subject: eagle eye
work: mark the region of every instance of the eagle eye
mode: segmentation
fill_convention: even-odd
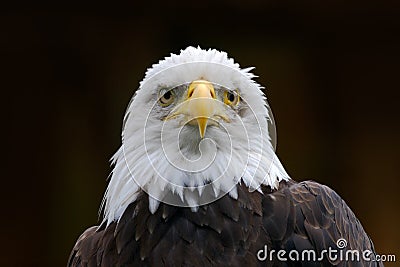
[[[236,106],[239,103],[240,97],[237,91],[228,91],[228,90],[224,92],[224,96],[223,100],[225,104],[232,106]]]
[[[164,107],[169,106],[174,100],[175,96],[173,91],[171,90],[161,90],[159,95],[159,104]]]

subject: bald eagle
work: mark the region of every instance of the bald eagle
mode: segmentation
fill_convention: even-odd
[[[374,261],[375,251],[371,240],[354,214],[343,200],[330,188],[312,181],[296,182],[290,178],[275,153],[272,115],[260,85],[256,83],[250,67],[243,69],[223,52],[212,49],[206,50],[189,46],[178,55],[172,54],[150,68],[128,106],[123,122],[122,145],[112,158],[113,170],[102,204],[103,220],[100,225],[89,228],[78,239],[70,255],[68,266],[286,266],[381,266],[380,262]]]

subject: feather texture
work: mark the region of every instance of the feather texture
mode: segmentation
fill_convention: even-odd
[[[313,249],[318,254],[329,247],[336,249],[336,241],[341,237],[348,241],[347,249],[370,250],[375,254],[372,242],[355,216],[342,199],[330,188],[311,181],[299,183],[291,181],[281,183],[279,190],[273,191],[264,186],[262,194],[257,191],[251,192],[243,185],[238,187],[239,196],[237,200],[227,195],[215,202],[199,207],[198,212],[192,212],[190,208],[177,207],[162,203],[154,215],[147,210],[148,198],[143,192],[136,202],[130,204],[118,222],[113,222],[106,228],[96,231],[97,227],[89,228],[78,240],[71,254],[68,266],[217,266],[290,266],[384,266],[379,262],[356,262],[330,261],[326,257],[322,262],[294,261],[280,262],[275,255],[271,260],[261,261],[257,259],[257,252],[266,245],[270,249],[296,250],[300,253],[307,249]],[[138,210],[136,217],[134,210]]]

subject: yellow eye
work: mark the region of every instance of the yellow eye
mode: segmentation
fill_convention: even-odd
[[[159,102],[161,106],[165,107],[171,105],[174,100],[175,96],[172,90],[161,90],[160,93]]]
[[[236,106],[239,102],[240,101],[240,97],[237,91],[225,91],[224,94],[224,99],[223,99],[225,104],[232,106]]]

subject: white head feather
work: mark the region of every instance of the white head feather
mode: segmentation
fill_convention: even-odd
[[[119,219],[129,204],[135,201],[142,189],[149,194],[149,208],[152,213],[156,211],[160,202],[190,207],[195,211],[198,206],[213,201],[227,193],[233,198],[237,198],[236,185],[242,181],[251,190],[260,190],[260,185],[267,185],[273,189],[277,188],[280,181],[289,179],[288,175],[275,154],[268,130],[268,121],[272,119],[267,107],[266,99],[262,92],[262,87],[253,80],[255,76],[249,71],[253,68],[242,69],[224,52],[188,47],[178,55],[172,54],[149,69],[129,105],[125,116],[122,136],[123,144],[113,157],[112,162],[115,166],[105,195],[104,218],[109,223]],[[160,118],[158,101],[160,88],[172,88],[202,79],[225,88],[238,90],[244,106],[239,112],[227,108],[230,122],[220,121],[218,126],[208,126],[205,138],[194,138],[199,129],[189,125],[183,126],[179,119],[165,121]]]

